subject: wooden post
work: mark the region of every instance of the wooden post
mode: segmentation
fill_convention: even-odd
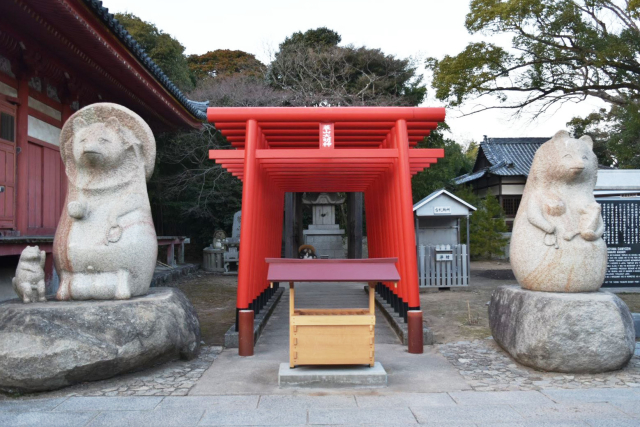
[[[238,340],[239,356],[253,356],[254,352],[254,310],[239,310],[239,327]]]
[[[184,240],[182,240],[178,249],[178,264],[184,264],[184,259],[185,245]]]
[[[423,343],[423,318],[421,310],[408,310],[408,352],[412,354],[422,354],[424,350]]]
[[[167,265],[172,266],[172,267],[175,266],[174,245],[174,243],[170,243],[168,246],[167,251]]]
[[[29,94],[28,79],[26,72],[22,72],[18,79],[18,103],[16,117],[16,166],[17,170],[16,189],[16,207],[15,224],[20,235],[25,235],[28,228],[28,179],[29,167],[28,160],[29,156],[28,149],[28,98]]]
[[[371,315],[375,315],[375,282],[369,282],[369,310]]]
[[[284,225],[285,229],[284,233],[285,247],[285,258],[297,258],[297,247],[295,242],[294,231],[294,198],[295,194],[288,191],[285,195],[285,218]],[[295,256],[294,256],[294,246],[295,248]]]
[[[350,192],[347,197],[348,225],[348,259],[362,259],[363,224],[363,193],[357,192]]]
[[[294,282],[289,282],[290,287],[289,294],[289,308],[290,330],[290,368],[295,368],[295,360],[297,355],[295,346],[297,338],[295,333],[296,331],[294,326],[293,321],[295,302],[294,303],[295,295]]]

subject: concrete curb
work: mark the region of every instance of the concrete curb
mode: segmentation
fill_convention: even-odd
[[[284,287],[279,287],[271,298],[260,312],[254,319],[254,343],[257,343],[258,340],[271,315],[284,292]],[[227,348],[238,348],[238,333],[235,329],[235,325],[232,325],[225,334],[225,341],[224,346]]]
[[[403,345],[408,345],[408,326],[404,321],[393,309],[389,304],[376,293],[375,294],[375,298],[376,304],[380,309],[392,328],[399,338]],[[424,345],[433,345],[435,341],[433,333],[428,327],[423,327],[423,339]],[[369,293],[369,286],[364,287],[365,292]]]

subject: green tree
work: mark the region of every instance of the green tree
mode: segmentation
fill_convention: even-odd
[[[114,16],[129,33],[141,46],[149,56],[163,71],[177,87],[184,91],[190,91],[195,85],[195,81],[190,71],[184,54],[185,48],[181,43],[170,35],[158,29],[155,24],[145,21],[138,17],[130,13],[119,13]]]
[[[333,30],[321,26],[320,28],[307,30],[306,32],[295,32],[290,36],[285,38],[285,40],[278,46],[281,52],[291,46],[300,46],[300,45],[316,49],[324,47],[336,47],[341,41],[341,36]]]
[[[189,68],[193,74],[198,79],[203,79],[209,77],[224,76],[228,76],[236,74],[242,74],[255,77],[262,77],[267,67],[256,59],[254,55],[238,50],[219,49],[200,55],[189,55],[187,59]]]
[[[577,137],[586,134],[590,135],[594,142],[594,151],[602,165],[624,168],[640,168],[640,112],[633,106],[612,106],[610,110],[602,109],[592,113],[583,118],[577,117],[566,123],[572,134]]]
[[[418,144],[417,148],[444,148],[445,158],[438,159],[437,163],[433,164],[428,168],[414,176],[412,180],[412,188],[414,203],[422,199],[438,189],[443,188],[452,191],[454,187],[451,181],[456,177],[465,174],[471,170],[473,163],[465,154],[461,146],[454,141],[444,136],[444,132],[449,129],[448,125],[441,123],[438,128],[432,131],[429,136]]]
[[[452,106],[458,106],[469,100],[484,96],[493,96],[499,101],[499,105],[486,108],[514,108],[519,110],[534,105],[536,115],[546,111],[549,107],[569,102],[579,102],[590,96],[602,99],[613,107],[608,116],[611,125],[629,133],[627,138],[622,137],[608,147],[623,168],[638,149],[637,140],[632,134],[636,126],[633,120],[639,115],[640,95],[640,57],[637,53],[640,49],[640,1],[584,0],[472,0],[465,24],[470,33],[488,36],[512,35],[512,48],[505,48],[489,42],[473,42],[457,55],[428,60],[427,65],[433,72],[433,85],[438,99],[445,100]],[[606,150],[601,150],[601,162],[607,164]]]
[[[280,44],[280,49],[269,66],[267,77],[271,85],[277,88],[290,91],[296,95],[293,101],[295,105],[329,105],[338,106],[361,105],[419,105],[426,93],[426,89],[422,82],[422,76],[417,73],[417,64],[411,58],[401,59],[385,54],[379,49],[338,45],[341,39],[337,32],[324,28],[320,28],[302,33],[295,33]]]
[[[509,240],[501,234],[508,231],[505,220],[504,213],[496,197],[489,194],[485,199],[481,200],[477,206],[478,208],[471,217],[470,224],[470,253],[473,258],[491,258],[495,256],[504,255],[504,248]]]

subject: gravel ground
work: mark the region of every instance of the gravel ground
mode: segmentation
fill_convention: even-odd
[[[474,390],[486,391],[531,390],[556,389],[621,388],[640,387],[640,343],[636,343],[636,352],[627,367],[621,370],[608,373],[596,374],[568,374],[541,372],[524,366],[517,363],[490,338],[485,340],[464,341],[439,345],[438,350],[452,364],[457,368],[462,376],[471,386]]]
[[[106,380],[79,384],[56,391],[33,394],[33,396],[52,397],[81,396],[105,396],[109,397],[126,396],[186,396],[195,383],[210,366],[222,350],[220,346],[203,346],[199,356],[191,361],[178,360],[137,372],[130,373]]]

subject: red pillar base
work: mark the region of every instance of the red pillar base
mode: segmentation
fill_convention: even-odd
[[[423,346],[423,316],[421,310],[408,310],[408,352],[412,354],[422,354],[424,349]]]
[[[238,356],[253,356],[254,352],[254,310],[240,310],[239,313],[238,338],[239,348]]]

